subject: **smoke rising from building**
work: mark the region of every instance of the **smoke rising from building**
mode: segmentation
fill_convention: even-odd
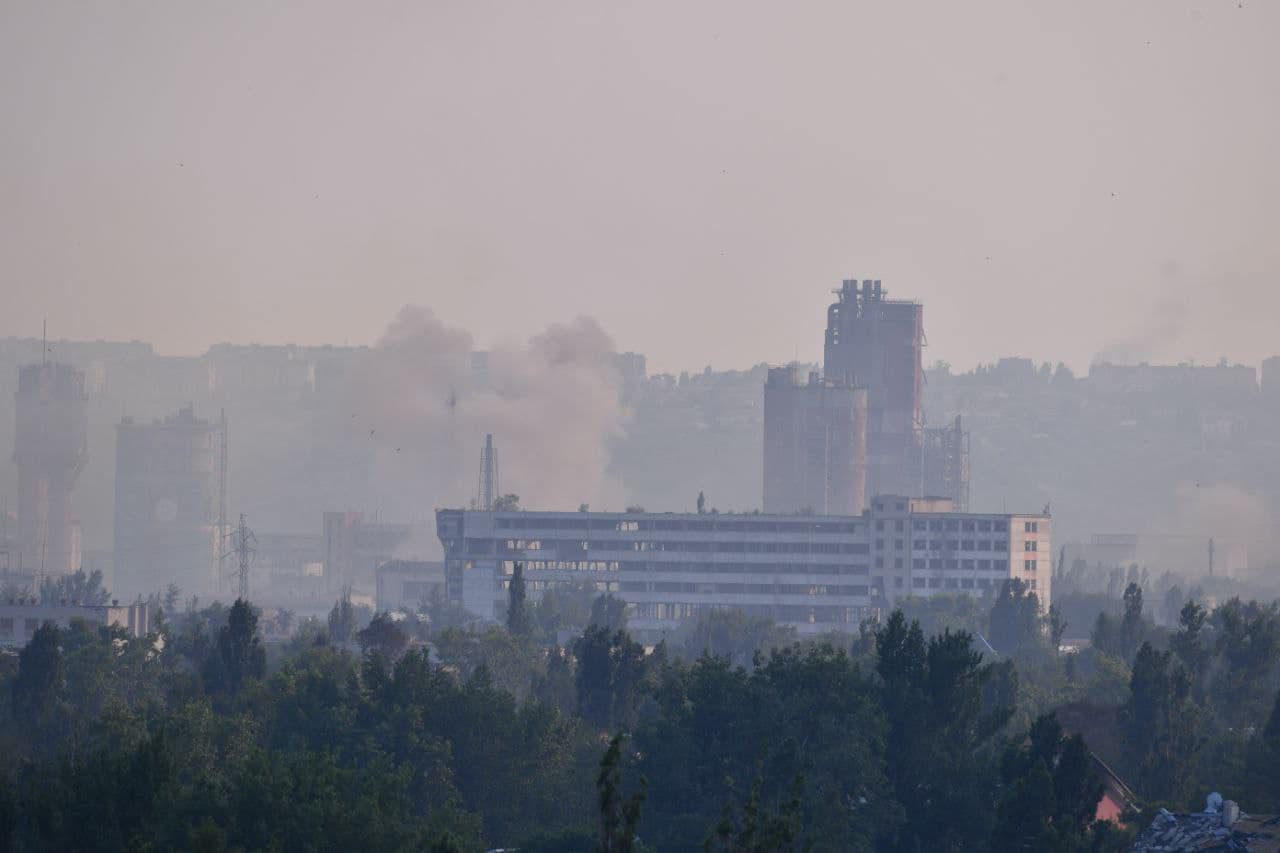
[[[503,449],[502,490],[519,494],[524,506],[549,507],[621,504],[622,486],[608,474],[609,444],[620,433],[620,387],[614,342],[595,320],[585,317],[553,325],[523,342],[502,342],[488,351],[477,352],[470,333],[441,321],[428,307],[404,306],[349,380],[348,430],[372,444],[371,482],[377,484],[379,509],[400,518],[421,518],[437,506],[464,505],[475,496],[478,452],[489,432]]]

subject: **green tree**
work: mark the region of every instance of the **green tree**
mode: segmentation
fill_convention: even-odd
[[[992,646],[1002,654],[1016,654],[1042,644],[1042,637],[1040,629],[1040,608],[1038,596],[1019,577],[1004,581],[992,607],[989,620],[989,637]]]
[[[388,612],[375,615],[368,625],[355,635],[363,654],[379,656],[388,663],[394,663],[407,648],[409,643],[409,638]]]
[[[265,654],[257,629],[258,614],[250,603],[238,598],[228,611],[226,624],[220,628],[215,646],[206,664],[205,671],[206,682],[214,692],[238,693],[248,680],[263,678],[266,669]]]
[[[522,562],[515,562],[508,592],[507,625],[508,631],[515,636],[523,639],[530,637],[532,630],[532,625],[526,598],[526,586],[524,578],[524,567]]]
[[[1143,593],[1140,584],[1131,582],[1126,588],[1123,595],[1124,609],[1120,622],[1118,639],[1120,656],[1126,661],[1132,660],[1134,654],[1143,640],[1146,631],[1143,616]]]
[[[624,631],[611,631],[604,626],[591,625],[577,641],[574,648],[578,664],[576,678],[578,713],[585,720],[600,729],[632,725],[639,698],[639,690],[644,673],[644,650]]]
[[[613,737],[601,762],[596,782],[600,817],[600,829],[598,853],[629,853],[639,849],[637,831],[642,808],[646,795],[646,784],[642,777],[639,789],[629,797],[624,797],[621,768],[622,759],[621,750],[623,735],[619,733]]]
[[[1280,615],[1277,603],[1262,605],[1255,601],[1245,603],[1234,597],[1214,610],[1211,620],[1217,632],[1216,652],[1221,663],[1211,685],[1212,700],[1216,710],[1229,725],[1237,727],[1255,726],[1261,723],[1268,711],[1277,668],[1280,663]]]
[[[930,802],[927,814],[914,814],[892,839],[882,839],[881,847],[897,850],[954,849],[978,845],[990,832],[990,809],[982,807],[986,794],[978,780],[992,772],[982,749],[1012,715],[1012,694],[1016,694],[1016,678],[1010,661],[998,666],[982,663],[982,655],[972,650],[972,635],[949,631],[925,641],[917,623],[907,624],[901,612],[896,610],[876,634],[877,672],[883,685],[881,702],[888,722],[887,758],[890,782],[899,803]]]
[[[62,632],[52,623],[47,622],[36,629],[31,639],[19,654],[18,672],[12,683],[11,689],[14,715],[28,725],[34,725],[49,718],[57,707],[63,685],[63,655],[61,647]]]
[[[1145,641],[1139,649],[1133,666],[1129,699],[1121,709],[1120,719],[1127,760],[1140,792],[1153,799],[1178,804],[1187,799],[1194,781],[1192,772],[1202,741],[1197,731],[1200,717],[1192,699],[1190,678],[1185,669],[1173,664],[1171,652],[1158,652]]]
[[[604,593],[595,598],[592,604],[588,625],[596,627],[602,627],[612,631],[623,631],[626,627],[626,602],[612,594]]]
[[[351,598],[352,589],[350,585],[345,585],[328,616],[328,635],[331,642],[340,643],[347,643],[353,641],[356,631],[356,613]]]
[[[500,496],[494,499],[492,508],[494,512],[515,512],[521,510],[519,495],[509,493]]]
[[[1031,726],[1024,745],[1010,744],[1001,763],[1003,790],[992,847],[998,850],[1030,849],[1037,850],[1084,850],[1088,843],[1088,834],[1104,789],[1083,739],[1078,735],[1067,738],[1053,714],[1039,716]]]

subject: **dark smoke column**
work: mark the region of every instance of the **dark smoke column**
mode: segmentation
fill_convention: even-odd
[[[824,378],[866,389],[868,398],[867,450],[867,494],[885,494],[910,495],[919,494],[921,458],[923,306],[916,302],[886,299],[880,280],[844,280],[836,302],[829,307],[824,353]]]
[[[80,569],[80,548],[71,512],[71,494],[77,479],[87,460],[87,415],[83,374],[68,365],[48,362],[21,367],[19,375],[19,389],[15,395],[16,435],[14,458],[18,468],[18,514],[20,559],[23,571],[62,574]]]

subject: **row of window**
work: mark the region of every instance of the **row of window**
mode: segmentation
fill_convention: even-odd
[[[996,532],[1008,532],[1008,522],[999,520],[980,520],[936,519],[928,520],[918,519],[913,521],[913,530],[918,531],[933,531]]]
[[[724,553],[764,553],[869,554],[870,547],[867,543],[853,542],[750,542],[736,541],[724,542],[702,541],[623,541],[558,540],[554,541],[510,539],[502,541],[507,552],[524,552],[544,550],[554,550],[560,553],[594,550],[610,551]],[[490,539],[468,540],[468,554],[490,554]]]
[[[695,583],[679,582],[625,581],[620,584],[621,593],[687,593],[705,595],[734,594],[779,595],[835,596],[866,596],[870,593],[868,585],[791,584]]]
[[[872,609],[867,607],[810,606],[804,605],[743,605],[732,609],[745,611],[748,615],[765,617],[781,623],[828,624],[857,624],[872,615]],[[719,608],[708,604],[692,603],[645,602],[628,605],[628,617],[637,619],[682,621]]]
[[[748,520],[741,519],[729,520],[624,519],[580,518],[549,518],[533,513],[522,514],[496,518],[495,523],[496,529],[546,531],[557,530],[616,532],[671,531],[768,533],[794,533],[828,535],[857,533],[861,525],[856,521]]]
[[[1009,551],[1009,540],[933,540],[915,539],[912,544],[913,550],[952,551]],[[1034,542],[1028,544],[1034,546]],[[1035,550],[1033,547],[1027,550]]]
[[[1007,573],[1009,568],[1009,560],[973,559],[933,559],[916,558],[911,562],[914,570],[993,571]],[[1033,565],[1033,571],[1035,561],[1026,561]]]
[[[981,578],[947,578],[931,577],[927,578],[917,577],[912,579],[912,589],[943,589],[950,590],[991,589],[1005,582],[1001,579]],[[1036,579],[1027,582],[1031,590],[1036,590]],[[901,578],[895,578],[895,585],[899,587],[903,586]]]
[[[630,561],[559,561],[528,560],[524,561],[506,560],[501,562],[501,572],[508,577],[513,573],[516,562],[522,562],[526,571],[580,571],[599,572],[608,571],[716,574],[740,573],[790,575],[801,574],[844,575],[869,575],[869,566],[860,564],[761,563],[727,563]]]

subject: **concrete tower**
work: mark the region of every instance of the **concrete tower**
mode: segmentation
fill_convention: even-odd
[[[923,306],[913,301],[888,300],[879,280],[844,280],[836,302],[829,306],[824,352],[824,379],[867,389],[868,402],[867,451],[867,493],[916,495],[920,489],[923,372],[922,368]]]
[[[71,513],[71,493],[87,459],[87,413],[83,374],[67,365],[49,361],[20,368],[19,387],[15,395],[16,433],[14,458],[18,469],[18,545],[21,570],[30,573],[63,574],[80,569],[80,550],[78,532]]]

